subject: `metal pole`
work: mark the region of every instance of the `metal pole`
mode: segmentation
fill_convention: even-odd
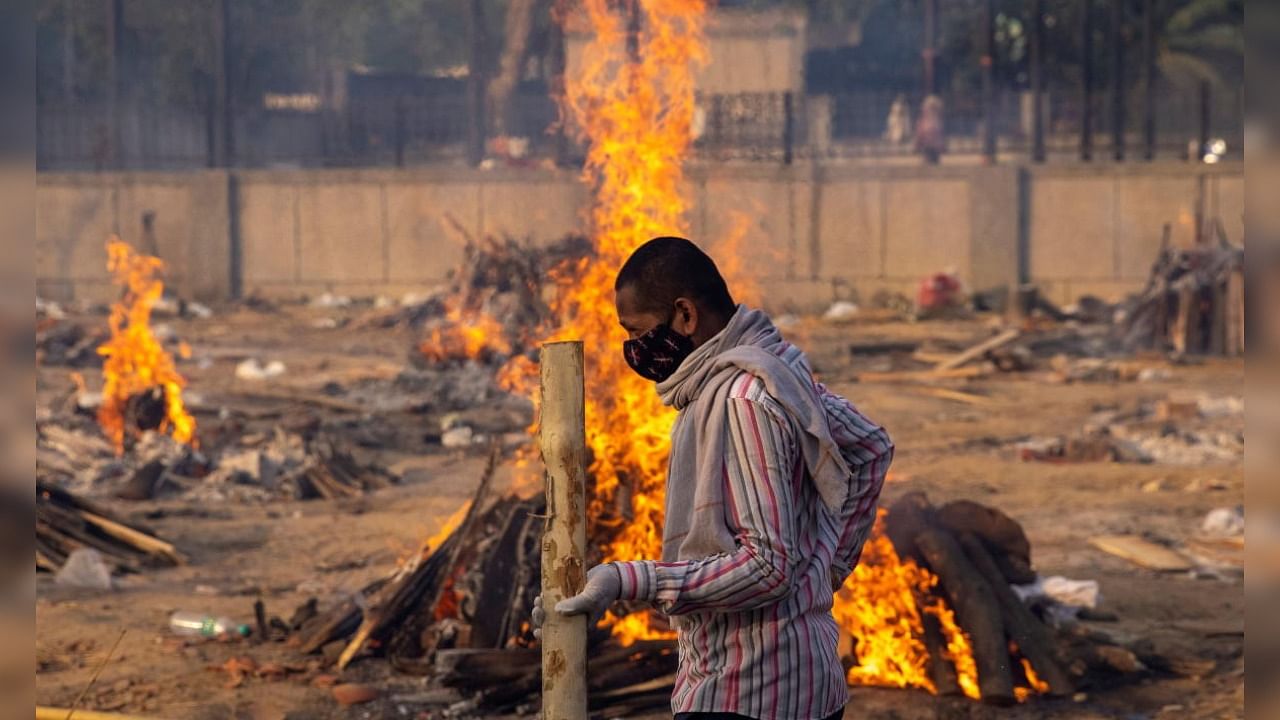
[[[1124,79],[1124,57],[1123,44],[1124,0],[1111,0],[1110,42],[1111,46],[1111,75],[1112,145],[1113,158],[1117,161],[1123,161],[1125,157],[1125,124]]]
[[[786,165],[791,165],[793,161],[794,110],[793,97],[792,93],[789,91],[784,94],[783,152],[783,163]]]
[[[1154,158],[1156,139],[1156,119],[1154,74],[1155,70],[1154,41],[1155,26],[1153,4],[1152,0],[1143,0],[1142,7],[1143,16],[1142,45],[1142,82],[1144,99],[1143,104],[1143,159],[1149,161]]]
[[[121,90],[123,83],[122,61],[124,21],[123,0],[106,0],[106,38],[108,59],[107,140],[106,165],[111,168],[119,169],[123,163],[121,123]]]
[[[936,94],[935,58],[936,51],[937,0],[925,0],[924,7],[924,19],[922,56],[923,62],[923,91],[925,96]]]
[[[1081,42],[1081,68],[1082,80],[1080,101],[1081,105],[1080,146],[1080,159],[1087,162],[1092,160],[1093,150],[1093,28],[1093,0],[1081,0],[1080,38]]]
[[[1195,160],[1199,162],[1203,161],[1210,139],[1211,127],[1211,86],[1208,80],[1201,82],[1199,88],[1199,143]]]
[[[983,128],[982,149],[985,163],[994,164],[997,155],[995,123],[994,54],[995,50],[994,39],[994,0],[984,0],[982,40],[983,53],[980,60],[982,73]]]
[[[1045,149],[1043,103],[1043,58],[1044,52],[1043,21],[1043,0],[1033,0],[1031,9],[1030,52],[1030,77],[1033,106],[1032,111],[1032,139],[1031,158],[1032,162],[1041,163],[1045,161]]]
[[[404,167],[406,138],[405,139],[406,127],[406,114],[407,110],[403,96],[398,95],[395,100],[394,107],[394,119],[395,163],[396,167]]]
[[[581,592],[585,581],[586,513],[585,508],[586,456],[584,404],[584,352],[582,341],[544,343],[540,355],[541,398],[539,440],[545,467],[547,519],[542,541],[541,592],[544,605],[549,610],[562,600]],[[542,627],[542,716],[547,720],[587,720],[586,656],[588,627],[586,615],[563,616],[551,610]]]
[[[470,165],[477,166],[483,160],[487,135],[485,114],[486,76],[485,58],[486,34],[482,0],[470,0],[469,22],[468,27],[470,39],[470,55],[468,85],[468,105],[469,117],[467,158]]]
[[[216,62],[215,69],[214,112],[215,142],[215,165],[219,167],[229,167],[233,164],[234,152],[234,113],[232,99],[232,83],[233,65],[231,43],[232,38],[231,25],[230,0],[219,0],[214,13],[214,34]]]
[[[562,108],[565,102],[566,38],[564,27],[568,15],[567,0],[554,0],[552,7],[552,21],[549,32],[549,47],[551,71],[550,85],[551,95]],[[568,159],[569,130],[566,126],[567,119],[563,118],[555,124],[555,159],[558,166],[566,164]]]

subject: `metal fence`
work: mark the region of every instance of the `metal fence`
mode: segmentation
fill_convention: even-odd
[[[233,165],[241,167],[402,166],[465,158],[472,127],[464,92],[353,100],[340,110],[269,110],[261,107],[233,114]],[[798,157],[855,158],[902,158],[916,154],[913,132],[923,99],[918,91],[858,90],[822,97],[775,93],[712,94],[698,97],[694,152],[705,159],[788,163]],[[126,103],[117,108],[119,137],[112,138],[109,108],[102,104],[43,104],[37,110],[37,167],[48,170],[123,169],[176,169],[214,165],[216,117],[206,108],[178,108]],[[1154,94],[1155,133],[1151,153],[1156,158],[1187,158],[1203,139],[1224,139],[1228,157],[1242,156],[1242,96],[1239,92],[1206,96],[1198,88],[1160,87]],[[544,93],[521,92],[513,96],[509,135],[523,139],[519,159],[553,158],[562,163],[575,154],[552,129],[558,114],[553,100]],[[1046,152],[1056,160],[1082,156],[1085,109],[1079,91],[1049,89],[1042,97]],[[990,112],[996,153],[1006,156],[1031,153],[1032,96],[1026,92],[1001,91],[994,93]],[[980,94],[955,92],[942,95],[947,155],[979,154],[983,151],[986,113]],[[1089,100],[1092,158],[1114,157],[1112,98],[1099,92]],[[1146,157],[1141,93],[1125,96],[1125,158]],[[892,132],[890,115],[896,101],[904,106],[906,125]]]

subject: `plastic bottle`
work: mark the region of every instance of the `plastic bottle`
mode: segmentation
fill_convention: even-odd
[[[177,611],[171,616],[169,624],[170,629],[175,635],[211,638],[235,635],[242,637],[248,636],[251,631],[248,625],[238,624],[224,616],[220,617],[198,612],[186,611]]]

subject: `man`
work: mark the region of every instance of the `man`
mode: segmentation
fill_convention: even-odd
[[[676,718],[753,718],[757,720],[812,720],[841,717],[848,689],[836,649],[838,630],[831,613],[833,595],[851,572],[874,518],[875,506],[894,449],[885,431],[814,380],[804,354],[786,341],[762,312],[735,304],[713,260],[688,240],[663,236],[637,248],[618,273],[615,285],[618,319],[630,337],[622,347],[627,363],[639,374],[655,382],[664,403],[680,410],[672,431],[662,558],[607,563],[591,569],[583,592],[556,605],[558,614],[588,614],[594,623],[615,600],[647,601],[669,616],[678,633],[679,665],[672,702]],[[545,618],[539,601],[533,616],[536,626]]]

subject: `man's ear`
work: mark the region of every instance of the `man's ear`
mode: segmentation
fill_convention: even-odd
[[[672,322],[672,328],[681,334],[692,337],[697,332],[699,317],[696,305],[688,298],[680,297],[675,300],[675,315]]]

